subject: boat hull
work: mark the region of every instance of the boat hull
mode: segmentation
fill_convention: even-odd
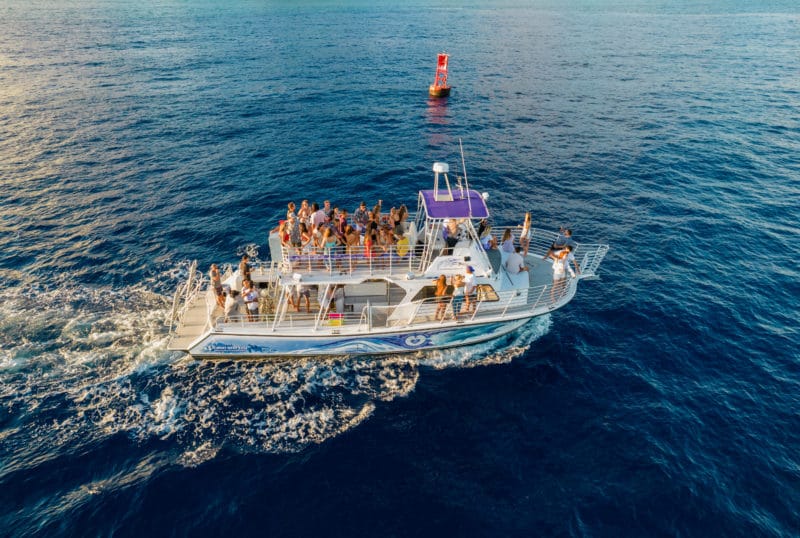
[[[319,356],[372,355],[406,353],[473,344],[497,338],[517,329],[526,323],[531,317],[470,325],[460,324],[442,328],[377,334],[284,336],[272,334],[267,335],[220,333],[211,333],[188,351],[195,358],[252,358],[282,356]]]

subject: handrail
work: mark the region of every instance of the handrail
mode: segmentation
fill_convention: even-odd
[[[192,304],[195,298],[202,290],[206,282],[204,276],[196,272],[197,262],[196,260],[190,265],[188,279],[179,285],[173,297],[173,304],[171,309],[165,322],[169,327],[169,333],[179,325],[186,312]]]
[[[415,262],[419,261],[420,247],[404,246],[400,249],[395,245],[384,247],[376,246],[370,252],[362,245],[355,247],[338,246],[327,248],[315,249],[310,252],[298,252],[298,248],[281,245],[282,265],[284,271],[291,273],[295,271],[312,272],[322,272],[331,275],[336,274],[351,275],[360,270],[365,270],[370,274],[379,271],[387,271],[391,273],[395,270],[415,271]]]
[[[250,322],[245,314],[231,316],[226,320],[223,315],[213,320],[213,313],[216,307],[216,297],[209,290],[206,297],[207,315],[207,326],[222,331],[235,326],[256,327],[260,324],[273,332],[284,328],[304,330],[336,331],[359,330],[387,327],[407,327],[438,322],[442,324],[451,321],[446,314],[441,320],[434,319],[441,298],[447,302],[446,312],[452,313],[453,296],[431,297],[405,304],[383,306],[367,305],[358,313],[337,313],[332,319],[329,310],[317,312],[315,316],[296,314],[288,311],[286,296],[281,292],[273,313],[259,314]],[[571,300],[576,293],[578,280],[596,277],[597,270],[609,249],[608,245],[598,244],[578,244],[575,253],[581,270],[577,277],[554,283],[520,289],[495,292],[496,299],[476,298],[474,312],[465,312],[471,321],[476,321],[542,313],[559,308]],[[203,290],[207,281],[194,264],[190,271],[190,278],[178,286],[167,319],[171,332],[178,326],[197,295]],[[531,234],[529,255],[544,255],[557,235],[551,232],[534,229]],[[417,251],[411,250],[406,254],[409,265],[413,264]],[[346,263],[354,263],[355,257],[349,256]],[[393,267],[394,260],[387,260],[387,267]]]
[[[286,312],[280,313],[260,314],[250,321],[244,313],[227,317],[219,316],[213,324],[217,331],[234,330],[239,327],[261,328],[272,331],[282,328],[297,330],[301,334],[310,330],[323,334],[361,331],[386,328],[402,328],[434,323],[441,325],[455,322],[452,316],[453,296],[427,298],[401,305],[365,305],[359,313],[346,312],[342,313],[307,314]],[[477,296],[475,310],[472,314],[462,310],[460,314],[466,314],[471,321],[492,320],[542,314],[559,308],[569,302],[575,294],[579,278],[569,278],[560,282],[521,289],[496,292],[497,299],[491,300]],[[435,319],[439,303],[438,298],[447,301],[447,314],[441,319]],[[395,311],[411,307],[409,316],[402,310],[394,316]]]

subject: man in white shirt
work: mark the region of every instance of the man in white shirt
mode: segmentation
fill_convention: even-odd
[[[509,254],[505,262],[505,267],[507,272],[512,275],[516,275],[523,271],[529,271],[529,268],[524,264],[524,260],[521,254],[521,247],[517,246],[514,252]]]
[[[243,282],[242,296],[247,308],[247,313],[248,321],[257,321],[259,304],[258,300],[259,296],[258,291],[250,280],[247,280]]]
[[[477,288],[474,271],[473,267],[468,265],[466,268],[466,273],[464,281],[465,302],[467,311],[474,311],[477,304],[477,293],[476,295]]]
[[[320,209],[318,204],[315,201],[312,205],[313,212],[310,217],[313,229],[315,230],[319,229],[326,221],[327,217],[324,211]]]

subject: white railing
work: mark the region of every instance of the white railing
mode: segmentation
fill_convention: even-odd
[[[330,334],[370,331],[374,329],[404,329],[416,326],[433,324],[444,325],[467,321],[474,322],[509,319],[542,314],[559,308],[569,302],[576,292],[578,279],[570,278],[556,283],[522,289],[476,295],[469,304],[463,296],[455,300],[452,296],[432,297],[401,305],[379,306],[365,305],[360,312],[335,312],[319,310],[308,313],[291,311],[287,308],[281,313],[261,313],[250,316],[238,313],[227,317],[220,315],[212,324],[218,332],[261,329],[265,332],[278,332],[284,330],[298,330],[298,333]],[[461,302],[461,307],[456,318],[453,308]]]
[[[581,278],[595,277],[598,268],[610,248],[606,244],[585,244],[576,242],[576,247],[573,253],[580,268]],[[531,232],[527,255],[544,257],[549,251],[559,234],[549,231],[533,228]],[[506,229],[510,229],[515,244],[519,244],[522,228],[518,226],[493,228],[492,233],[497,239],[499,249],[501,240]]]
[[[205,284],[205,279],[202,274],[198,274],[196,270],[197,262],[195,259],[190,266],[187,280],[179,285],[174,295],[172,307],[168,313],[164,323],[168,326],[170,332],[179,325],[181,320],[197,295],[203,288]]]
[[[394,245],[386,247],[374,246],[370,252],[363,246],[351,247],[338,246],[330,248],[321,248],[306,252],[298,252],[298,248],[282,246],[282,269],[286,272],[322,272],[331,275],[338,274],[351,275],[359,272],[378,273],[392,273],[402,271],[417,271],[420,267],[422,247],[418,246],[413,248],[407,246],[401,247]]]

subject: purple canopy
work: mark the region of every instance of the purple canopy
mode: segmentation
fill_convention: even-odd
[[[452,192],[453,196],[453,201],[435,201],[433,190],[424,190],[420,191],[428,218],[476,218],[474,219],[487,218],[489,215],[489,211],[481,194],[473,190],[466,191],[462,193],[455,188]],[[447,195],[447,191],[439,189],[439,196]]]

